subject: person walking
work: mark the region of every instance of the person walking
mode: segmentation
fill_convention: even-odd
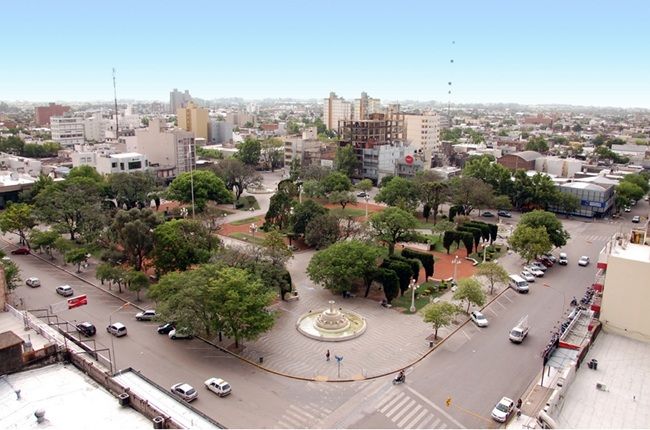
[[[330,361],[330,353],[329,348],[326,352],[325,357],[326,355],[326,361]]]

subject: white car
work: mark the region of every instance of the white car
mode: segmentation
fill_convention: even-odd
[[[175,395],[188,402],[195,400],[198,396],[198,392],[190,385],[186,383],[176,383],[171,388],[171,392]]]
[[[230,394],[232,390],[230,384],[222,379],[213,377],[205,381],[204,383],[207,389],[213,392],[221,397],[226,396]]]
[[[530,272],[526,270],[523,270],[521,273],[521,277],[527,281],[528,282],[535,282],[535,276]]]
[[[63,286],[58,286],[56,289],[57,294],[58,294],[65,297],[73,296],[74,292],[71,286],[67,285],[61,285]]]
[[[31,278],[27,278],[25,282],[27,286],[29,286],[33,288],[40,287],[41,285],[39,278],[33,277],[29,277]]]
[[[119,337],[126,336],[127,334],[127,329],[125,325],[119,322],[118,322],[110,324],[107,328],[107,332],[115,336],[115,337]]]
[[[535,266],[531,266],[533,265],[529,266],[525,266],[524,269],[532,274],[537,277],[542,277],[544,276],[544,272],[540,270]]]
[[[581,256],[579,260],[578,261],[578,265],[583,267],[589,265],[590,261],[589,257],[587,256]]]
[[[487,327],[488,325],[488,321],[487,319],[481,312],[477,311],[473,311],[471,312],[470,313],[470,317],[473,322],[479,327]]]
[[[546,272],[547,268],[547,267],[543,264],[539,262],[535,261],[529,264],[531,265],[528,266],[534,267],[543,272]]]
[[[156,314],[156,310],[146,310],[141,312],[140,312],[135,315],[136,320],[141,321],[150,321],[155,318]]]
[[[169,338],[174,340],[179,339],[192,339],[193,337],[192,333],[188,330],[183,328],[179,329],[173,328],[168,334]]]
[[[509,416],[513,412],[515,404],[513,400],[504,396],[497,404],[492,411],[491,415],[494,420],[498,422],[502,423],[506,422]]]

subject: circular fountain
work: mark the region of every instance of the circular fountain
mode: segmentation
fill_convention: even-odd
[[[345,311],[341,308],[335,309],[334,307],[335,301],[329,300],[329,308],[323,310],[311,311],[301,316],[297,321],[296,326],[299,332],[310,338],[322,341],[342,341],[355,338],[363,334],[366,328],[366,323],[365,318],[354,312],[350,311]]]

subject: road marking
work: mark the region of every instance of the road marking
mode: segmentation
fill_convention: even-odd
[[[287,410],[287,412],[291,412],[296,415],[298,416],[305,415],[310,419],[314,419],[314,416],[309,413],[303,408],[302,409],[292,404],[288,407],[291,409],[294,409],[296,412],[289,410]],[[307,406],[309,405],[304,405]]]
[[[493,309],[492,310],[491,308],[487,310],[492,313],[495,317],[498,316],[498,312],[497,314]]]
[[[416,401],[411,399],[411,401],[407,404],[409,405],[404,405],[401,409],[396,415],[392,417],[391,422],[395,422],[411,408],[416,402]]]
[[[406,402],[410,400],[410,397],[406,396],[389,411],[385,414],[387,418],[388,417],[389,418],[403,406]]]
[[[465,428],[461,423],[440,407],[435,404],[415,390],[409,387],[406,388],[413,394],[419,397],[423,401],[430,406],[436,411],[446,418],[454,424],[456,428]]]
[[[464,331],[466,330],[461,330],[461,332],[465,335],[468,340],[471,340],[471,337]]]
[[[404,392],[399,392],[390,402],[385,405],[384,406],[380,411],[382,414],[387,410],[396,402],[403,396],[404,396]]]
[[[504,298],[512,303],[514,302],[513,300],[509,298],[505,293],[502,297]]]
[[[507,307],[501,303],[498,300],[494,302],[501,306],[504,310],[508,308]]]
[[[423,407],[419,404],[418,403],[414,409],[409,413],[398,423],[397,424],[398,427],[403,428],[401,427]]]
[[[406,425],[407,428],[414,428],[415,424],[421,419],[428,413],[428,410],[427,409],[423,409],[413,420]]]

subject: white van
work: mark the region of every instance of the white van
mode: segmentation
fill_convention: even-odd
[[[509,286],[519,293],[528,293],[529,289],[528,282],[518,275],[510,275]]]

